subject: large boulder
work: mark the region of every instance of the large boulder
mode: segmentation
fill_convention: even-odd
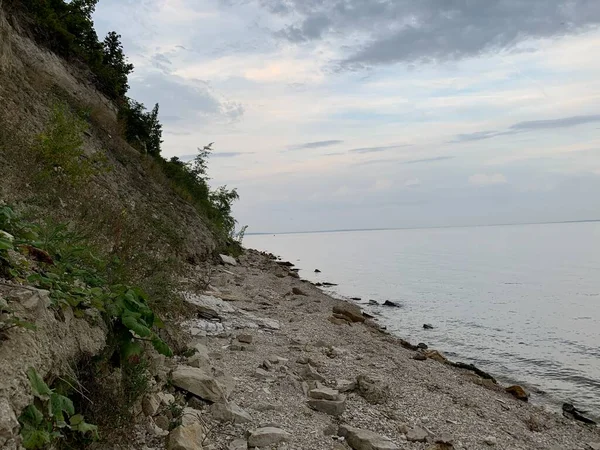
[[[392,441],[385,437],[370,431],[352,427],[347,425],[341,425],[338,431],[338,435],[344,437],[352,449],[357,450],[399,450],[399,447],[395,445]]]
[[[365,321],[365,317],[364,317],[360,308],[356,305],[351,303],[345,302],[341,302],[333,307],[333,313],[339,315],[343,316],[352,322],[359,322],[361,323]]]
[[[189,392],[205,400],[212,402],[218,402],[222,400],[227,400],[233,388],[230,382],[223,377],[216,377],[210,372],[200,368],[196,368],[188,366],[180,365],[172,372],[172,382],[174,386]]]
[[[236,259],[230,256],[221,254],[219,256],[221,260],[222,263],[226,265],[237,266],[237,262]]]
[[[280,443],[289,441],[291,439],[291,435],[287,432],[281,429],[273,427],[263,427],[250,432],[248,439],[248,445],[251,447],[269,447]]]

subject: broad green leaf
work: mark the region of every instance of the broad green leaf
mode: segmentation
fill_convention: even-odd
[[[75,414],[77,415],[73,415],[70,419],[70,424],[71,426],[75,426],[83,422],[84,420],[84,419],[83,415],[79,414]]]
[[[30,403],[23,411],[19,417],[19,422],[26,426],[30,426],[34,428],[39,427],[43,421],[44,417],[41,411],[34,405]]]
[[[13,243],[8,240],[1,237],[0,238],[0,250],[6,250],[13,249]]]
[[[172,357],[173,356],[173,352],[172,351],[169,347],[163,340],[158,337],[154,337],[152,340],[153,347],[155,348],[157,352],[168,357]]]
[[[137,342],[130,339],[130,340],[123,342],[120,347],[121,357],[123,360],[128,361],[133,357],[139,357],[143,353],[143,349],[141,345]]]
[[[47,445],[51,443],[51,436],[49,432],[45,430],[38,429],[27,426],[21,430],[21,435],[23,439],[22,444],[24,448],[30,450],[43,449]]]
[[[65,420],[63,412],[65,412],[70,416],[75,413],[74,409],[74,405],[70,399],[66,397],[56,393],[52,393],[50,397],[49,408],[49,412],[50,416],[56,419],[57,421],[64,422]]]
[[[77,431],[84,435],[88,432],[92,434],[93,439],[97,439],[99,438],[97,426],[84,422],[86,421],[82,421],[77,424],[72,426],[72,431]]]
[[[154,326],[160,329],[164,328],[164,323],[160,317],[156,315],[154,315],[153,326]]]
[[[37,397],[43,399],[47,399],[52,393],[51,389],[47,385],[36,370],[31,366],[27,371],[27,375],[29,379],[33,393]]]
[[[139,322],[134,316],[130,315],[124,315],[121,319],[123,325],[130,330],[140,337],[146,337],[151,335],[151,330],[147,327]]]

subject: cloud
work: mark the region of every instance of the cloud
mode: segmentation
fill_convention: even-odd
[[[470,176],[468,180],[470,184],[477,186],[487,186],[505,184],[508,182],[506,178],[503,174],[498,173],[496,174],[475,174]]]
[[[413,178],[415,179],[410,179],[405,182],[404,185],[406,187],[416,187],[421,185],[421,181],[417,178]]]
[[[210,154],[210,157],[215,158],[230,158],[239,156],[255,154],[255,152],[216,152]]]
[[[208,122],[214,120],[223,121],[234,121],[244,114],[244,107],[239,103],[226,100],[222,98],[213,90],[209,84],[201,80],[189,80],[173,75],[154,71],[150,71],[132,81],[131,96],[151,107],[155,102],[160,104],[160,120],[166,124],[183,120],[196,121],[200,119]]]
[[[506,130],[502,131],[495,130],[483,131],[457,135],[450,143],[455,143],[468,142],[489,139],[500,136],[532,131],[562,128],[566,128],[593,123],[600,122],[600,114],[592,114],[590,115],[582,115],[553,119],[526,121],[515,123]]]
[[[405,161],[402,162],[402,164],[412,164],[429,163],[436,162],[453,159],[455,157],[451,156],[440,156],[436,157],[420,159]]]
[[[371,147],[357,148],[349,150],[347,151],[350,153],[360,153],[362,154],[367,153],[371,153],[382,152],[387,150],[399,148],[408,147],[411,145],[407,144],[402,144],[400,145],[385,146]]]
[[[343,143],[343,140],[327,140],[325,141],[310,142],[296,145],[288,147],[289,150],[293,150],[310,149],[320,148],[332,146]]]
[[[357,68],[402,62],[442,60],[453,60],[480,55],[487,52],[508,49],[513,50],[520,43],[530,39],[549,38],[582,32],[600,23],[600,3],[596,1],[570,0],[530,0],[523,2],[512,0],[476,1],[416,0],[259,0],[259,4],[271,12],[293,21],[276,35],[295,43],[336,38],[342,35],[349,36],[354,43],[347,46],[350,54],[341,61],[342,68]],[[356,50],[356,38],[362,38],[363,43]]]

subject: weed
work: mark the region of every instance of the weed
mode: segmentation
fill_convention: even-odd
[[[97,426],[86,423],[83,416],[75,413],[73,402],[67,397],[58,393],[49,387],[34,368],[30,368],[27,372],[34,398],[34,402],[26,407],[19,418],[21,427],[22,444],[27,449],[41,449],[65,437],[67,433],[77,433],[86,439],[98,439]]]

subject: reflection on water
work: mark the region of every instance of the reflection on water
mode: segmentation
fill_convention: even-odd
[[[333,292],[346,297],[360,297],[365,309],[377,314],[388,329],[411,341],[427,343],[465,362],[471,362],[507,381],[516,381],[534,390],[534,400],[550,405],[568,400],[600,417],[600,228],[600,222],[559,224],[433,229],[398,230],[247,236],[244,245],[275,253],[295,263],[301,270],[302,277],[314,281],[328,281],[338,283]],[[380,302],[391,300],[404,304],[402,309],[367,306],[370,299]],[[423,330],[423,323],[433,323],[434,330]]]

